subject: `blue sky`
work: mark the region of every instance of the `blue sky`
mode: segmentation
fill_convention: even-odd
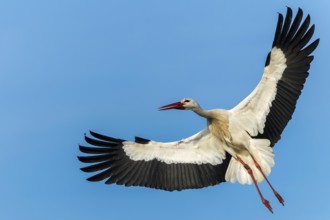
[[[36,0],[26,1],[0,1],[0,128],[1,138],[0,171],[1,175],[0,192],[0,219],[12,220],[31,219],[35,220],[110,219],[167,219],[301,219],[330,219],[330,192],[329,159],[330,149],[328,140],[330,103],[329,44],[330,2],[325,0],[313,1],[220,1],[174,0],[162,1],[147,0],[131,1],[126,0],[108,1],[67,0],[47,1]],[[89,176],[79,170],[82,165],[76,158],[79,154],[78,143],[83,143],[83,134],[90,130],[130,140],[135,135],[161,141],[172,141],[191,135],[204,128],[206,122],[191,112],[176,111],[158,112],[157,107],[188,97],[195,98],[205,109],[218,108],[230,109],[250,93],[261,77],[266,56],[271,46],[277,20],[277,12],[285,13],[286,6],[291,6],[296,13],[298,7],[311,14],[312,22],[316,24],[315,36],[322,39],[316,52],[308,80],[292,120],[284,131],[281,141],[275,146],[276,164],[269,179],[286,200],[284,208],[279,204],[265,183],[260,184],[264,195],[272,204],[275,214],[271,215],[261,203],[254,187],[225,183],[209,188],[172,193],[139,187],[133,188],[84,181]]]

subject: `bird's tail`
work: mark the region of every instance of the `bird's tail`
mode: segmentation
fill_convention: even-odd
[[[250,154],[244,155],[237,154],[252,170],[254,176],[257,182],[261,182],[264,178],[261,172],[257,168],[253,159],[253,157],[260,166],[262,170],[265,175],[270,175],[271,169],[275,164],[274,159],[274,155],[271,147],[270,146],[270,142],[266,139],[251,139],[249,150]],[[241,184],[249,184],[253,183],[251,176],[248,173],[246,169],[239,161],[234,158],[232,158],[228,167],[225,175],[226,181],[233,182],[238,182]]]

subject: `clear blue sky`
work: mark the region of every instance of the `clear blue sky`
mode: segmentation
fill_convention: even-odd
[[[165,1],[145,0],[134,1],[120,0],[60,0],[52,1],[30,0],[0,1],[0,132],[1,136],[0,171],[0,219],[8,220],[137,219],[151,220],[200,219],[316,219],[330,219],[329,131],[330,93],[329,45],[330,33],[330,4],[329,0],[307,1],[225,1],[169,0]],[[158,112],[157,107],[188,97],[198,100],[202,107],[230,109],[251,92],[261,77],[266,56],[271,46],[277,20],[277,12],[286,13],[286,6],[291,6],[296,13],[298,6],[312,15],[312,22],[316,24],[315,36],[320,37],[321,41],[311,68],[309,77],[293,118],[282,135],[282,140],[275,146],[276,164],[270,179],[285,199],[285,208],[280,205],[264,182],[260,185],[262,190],[273,206],[275,214],[271,215],[265,207],[261,204],[254,186],[225,183],[209,188],[172,193],[144,188],[129,188],[84,181],[89,176],[79,170],[83,165],[77,159],[79,143],[84,143],[82,135],[90,130],[130,140],[136,135],[161,141],[172,141],[191,135],[205,127],[205,121],[191,112],[176,111]]]

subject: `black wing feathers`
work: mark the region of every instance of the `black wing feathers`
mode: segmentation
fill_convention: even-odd
[[[279,13],[278,18],[278,20],[276,30],[274,39],[272,47],[273,47],[278,44],[280,35],[282,29],[283,21],[283,15]]]
[[[205,187],[217,184],[225,181],[225,174],[231,157],[227,152],[226,159],[220,165],[184,163],[167,163],[159,161],[155,159],[147,161],[143,160],[133,160],[125,154],[124,146],[126,141],[121,139],[113,138],[90,131],[91,138],[85,135],[85,141],[93,146],[79,146],[80,151],[90,155],[77,157],[82,162],[90,165],[80,169],[85,172],[100,172],[86,179],[90,181],[97,181],[106,180],[105,183],[110,184],[114,183],[127,186],[142,186],[170,191]],[[281,134],[288,122],[291,118],[307,77],[309,75],[308,71],[313,58],[310,54],[315,50],[320,40],[318,39],[308,45],[314,33],[315,27],[313,24],[310,28],[310,16],[308,15],[302,23],[303,13],[301,9],[299,9],[293,21],[292,17],[292,10],[288,7],[285,19],[282,14],[279,14],[273,43],[273,47],[280,49],[284,54],[286,59],[286,67],[276,86],[276,90],[275,99],[272,101],[269,113],[267,114],[263,133],[259,133],[255,138],[266,138],[270,140],[272,147],[280,138]],[[151,144],[150,140],[139,137],[135,137],[135,143],[138,145]],[[271,51],[267,57],[265,66],[271,65]]]
[[[319,38],[307,46],[306,46],[313,36],[315,28],[314,24],[310,27],[310,18],[309,14],[301,25],[303,14],[302,9],[299,9],[294,20],[291,25],[292,17],[292,12],[291,8],[288,8],[285,20],[283,25],[283,17],[280,13],[279,16],[273,43],[273,47],[280,48],[285,55],[286,61],[286,68],[283,73],[281,79],[278,81],[276,95],[272,103],[269,114],[267,116],[263,133],[256,136],[258,138],[266,138],[271,141],[272,147],[280,138],[280,136],[288,122],[291,118],[295,108],[298,99],[304,86],[305,81],[309,74],[308,71],[313,58],[314,57],[309,55],[315,50],[319,43]],[[266,60],[266,66],[268,66],[270,59],[270,53]]]
[[[287,34],[289,30],[292,19],[292,9],[288,7],[287,10],[286,18],[285,19],[283,28],[280,35],[280,39],[279,44],[283,45],[286,40]]]
[[[87,154],[93,154],[90,156],[79,156],[78,158],[81,162],[94,164],[80,169],[85,172],[101,172],[87,179],[90,181],[97,181],[106,180],[105,184],[110,184],[114,183],[127,186],[142,186],[170,191],[204,187],[217,184],[226,181],[224,177],[231,157],[226,154],[226,159],[223,163],[216,166],[209,164],[201,164],[201,165],[189,163],[185,164],[168,164],[156,160],[146,161],[141,160],[137,161],[131,160],[125,153],[123,148],[124,140],[109,137],[90,131],[92,138],[85,136],[86,142],[94,146],[91,147],[80,146],[80,151]],[[136,143],[143,144],[147,144],[150,140],[138,137],[136,137]]]
[[[302,20],[303,14],[303,12],[299,7],[298,12],[292,24],[289,32],[287,36],[287,39],[292,39],[297,31]],[[289,41],[288,41],[284,43],[284,47],[288,47],[288,44],[291,42]],[[292,9],[291,11],[291,17],[292,15]]]

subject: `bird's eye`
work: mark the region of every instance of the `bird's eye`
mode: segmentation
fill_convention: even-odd
[[[187,103],[191,101],[189,100],[185,100],[186,101],[183,101]]]

